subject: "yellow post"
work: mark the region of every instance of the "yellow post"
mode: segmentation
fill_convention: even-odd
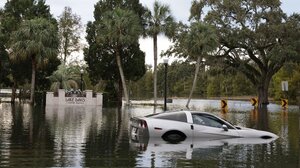
[[[258,98],[251,98],[250,102],[251,100],[251,105],[255,107],[259,106],[258,105]]]
[[[281,107],[284,108],[288,108],[288,99],[282,99],[281,102]]]
[[[227,100],[221,100],[221,107],[222,113],[227,113],[228,111],[228,107]]]

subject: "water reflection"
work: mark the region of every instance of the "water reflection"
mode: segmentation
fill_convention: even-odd
[[[270,139],[252,138],[238,138],[222,139],[194,138],[188,138],[184,141],[177,144],[168,143],[160,138],[152,138],[150,137],[137,142],[138,141],[131,141],[130,145],[133,150],[136,150],[141,152],[137,158],[138,163],[139,163],[138,167],[150,167],[149,163],[143,161],[148,159],[149,156],[155,157],[154,162],[151,162],[151,167],[173,167],[172,161],[168,163],[166,160],[160,159],[165,157],[174,158],[191,159],[189,160],[203,158],[209,159],[212,156],[227,155],[229,151],[225,150],[229,148],[235,149],[233,148],[238,147],[246,147],[257,145],[262,145],[273,146],[272,142],[277,138]],[[243,150],[242,154],[246,154]]]
[[[52,123],[50,129],[53,136],[54,146],[54,150],[55,154],[53,159],[55,160],[57,166],[62,167],[69,166],[73,166],[77,167],[81,165],[81,161],[84,157],[81,151],[82,149],[82,145],[85,141],[89,130],[91,127],[92,123],[100,123],[102,116],[97,112],[97,108],[82,107],[62,106],[58,107],[54,106],[47,107],[46,108],[46,121]]]
[[[103,109],[95,107],[86,107],[76,108],[68,106],[70,107],[46,107],[46,120],[53,123],[50,129],[54,136],[55,146],[54,148],[55,152],[55,159],[57,162],[55,166],[63,167],[67,166],[78,167],[89,167],[93,166],[106,167],[123,167],[127,166],[131,167],[135,167],[135,156],[134,152],[129,151],[128,126],[129,117],[127,111],[129,109]]]
[[[47,157],[53,155],[53,152],[46,149],[53,149],[53,141],[51,141],[51,135],[48,128],[48,124],[43,116],[43,112],[33,110],[29,105],[7,105],[5,104],[1,112],[1,117],[0,115],[2,121],[0,126],[1,130],[0,134],[1,138],[0,148],[1,154],[1,160],[0,162],[1,166],[6,166],[15,167],[20,165],[20,163],[25,166],[47,166],[52,165],[53,162],[52,157]]]
[[[37,107],[33,108],[26,104],[17,104],[13,106],[9,104],[0,104],[0,167],[45,167],[156,167],[267,167],[299,167],[299,146],[300,122],[299,111],[288,111],[284,112],[280,109],[276,112],[270,111],[263,113],[259,111],[229,111],[223,114],[219,111],[211,112],[228,120],[233,123],[241,126],[267,130],[280,136],[280,138],[270,143],[258,144],[254,144],[225,141],[202,141],[188,140],[181,144],[168,144],[160,140],[140,144],[131,141],[128,131],[130,117],[139,116],[143,116],[153,113],[153,106],[133,106],[121,109],[111,109],[91,107],[67,106]],[[158,107],[155,112],[157,113],[163,111]]]

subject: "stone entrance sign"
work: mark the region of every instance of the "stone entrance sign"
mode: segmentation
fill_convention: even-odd
[[[102,106],[103,101],[103,97],[102,93],[97,93],[95,97],[93,97],[93,93],[92,90],[86,90],[85,93],[86,93],[84,96],[80,94],[66,94],[64,89],[59,89],[58,94],[58,96],[56,96],[55,97],[54,92],[47,92],[46,99],[46,105],[87,105]]]

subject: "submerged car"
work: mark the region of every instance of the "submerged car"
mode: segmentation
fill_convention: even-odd
[[[188,111],[177,111],[173,112],[167,112],[154,114],[143,117],[135,117],[131,118],[130,128],[130,132],[132,140],[136,139],[137,140],[144,137],[159,137],[166,141],[173,142],[179,142],[184,140],[188,137],[203,138],[213,138],[217,139],[224,138],[260,138],[265,139],[278,138],[278,136],[270,132],[264,131],[241,127],[235,126],[227,121],[212,114],[204,112]]]

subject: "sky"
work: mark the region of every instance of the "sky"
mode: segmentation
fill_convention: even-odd
[[[72,12],[80,16],[84,25],[89,21],[93,21],[94,20],[93,16],[94,6],[99,0],[46,0],[46,4],[50,5],[50,10],[54,17],[58,17],[63,11],[65,6],[68,6],[72,8]],[[189,11],[191,4],[192,0],[159,0],[162,4],[166,4],[170,6],[172,13],[176,20],[176,21],[180,21],[187,22],[189,15]],[[147,39],[140,38],[140,47],[146,54],[146,64],[150,64],[153,65],[153,42],[151,38],[145,38]],[[285,13],[290,14],[295,12],[300,14],[300,9],[298,0],[281,0],[282,4],[282,8]],[[158,39],[158,55],[160,55],[160,52],[167,50],[171,43],[166,37],[160,36]],[[153,7],[154,0],[139,0],[142,4],[151,10]],[[3,8],[7,0],[0,0],[0,8]],[[79,53],[79,59],[83,59],[82,53]],[[163,59],[161,57],[157,62],[161,63]]]

